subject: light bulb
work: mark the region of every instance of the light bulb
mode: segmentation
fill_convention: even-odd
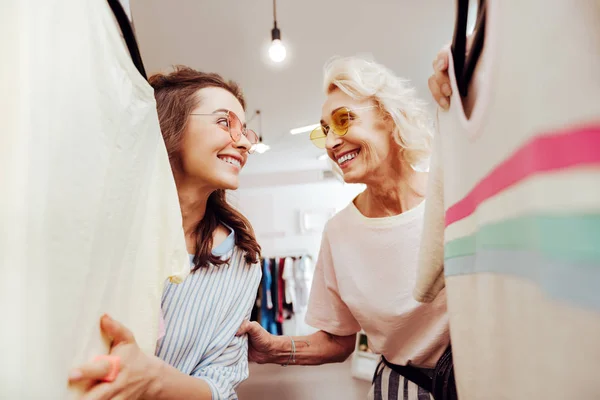
[[[283,61],[286,57],[287,52],[286,51],[285,47],[281,41],[280,39],[274,39],[271,44],[269,48],[269,55],[271,59],[273,61],[278,63]]]
[[[270,148],[270,146],[269,146],[261,141],[261,142],[258,143],[254,145],[254,151],[260,154],[262,154],[269,150]]]

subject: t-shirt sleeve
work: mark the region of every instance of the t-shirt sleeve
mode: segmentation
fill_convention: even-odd
[[[340,297],[330,246],[327,236],[327,226],[323,235],[321,246],[314,273],[306,318],[306,323],[313,327],[338,336],[346,336],[351,335],[360,331],[360,326],[348,307]]]

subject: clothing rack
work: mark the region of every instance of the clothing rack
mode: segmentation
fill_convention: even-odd
[[[295,250],[287,250],[287,251],[264,254],[260,257],[263,259],[278,258],[295,257],[310,256],[309,252],[305,249],[297,249]]]
[[[257,321],[269,332],[276,335],[290,334],[284,332],[284,325],[290,328],[289,322],[295,321],[296,312],[304,312],[307,304],[314,267],[312,257],[305,248],[275,252],[261,256],[262,279],[257,294],[257,298],[251,314],[251,320]],[[305,317],[301,316],[302,322]],[[292,327],[298,325],[294,323]]]

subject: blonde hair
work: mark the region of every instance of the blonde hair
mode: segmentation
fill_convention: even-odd
[[[334,57],[325,66],[324,88],[326,95],[337,89],[357,100],[373,99],[382,111],[392,118],[395,127],[392,134],[394,139],[402,149],[404,160],[414,168],[428,162],[431,152],[433,133],[432,119],[426,107],[427,103],[416,97],[416,91],[410,84],[409,80],[398,77],[389,69],[373,61],[360,57]]]

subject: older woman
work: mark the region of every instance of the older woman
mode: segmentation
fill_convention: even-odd
[[[311,139],[316,146],[326,149],[329,156],[342,172],[345,183],[364,183],[367,188],[326,224],[316,268],[306,321],[320,331],[305,337],[284,337],[271,335],[254,322],[244,322],[237,334],[249,334],[249,358],[260,363],[269,363],[313,365],[343,361],[353,352],[357,331],[364,330],[374,351],[382,355],[369,395],[369,399],[429,399],[434,369],[449,346],[449,337],[445,295],[443,290],[433,302],[426,304],[416,302],[411,295],[416,277],[418,252],[422,227],[428,160],[432,139],[429,117],[424,106],[406,80],[397,77],[389,70],[374,62],[354,57],[333,59],[325,68],[325,87],[327,97],[322,109],[321,126],[311,133]]]

